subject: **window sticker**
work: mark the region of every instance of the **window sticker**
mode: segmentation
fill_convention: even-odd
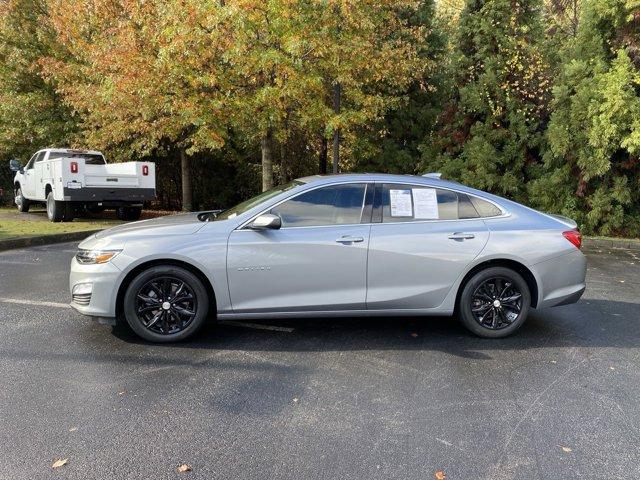
[[[389,189],[390,197],[390,201],[391,217],[412,217],[413,215],[411,189]]]
[[[439,219],[438,203],[435,189],[427,188],[422,188],[418,189],[412,189],[412,192],[415,209],[415,219]]]

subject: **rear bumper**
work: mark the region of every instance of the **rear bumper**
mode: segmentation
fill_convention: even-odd
[[[570,304],[578,301],[584,293],[586,286],[586,257],[577,249],[573,252],[536,264],[531,268],[538,281],[539,293],[537,308],[543,308]]]
[[[64,201],[92,202],[100,202],[107,206],[116,206],[135,203],[140,203],[151,200],[155,198],[155,188],[108,188],[92,187],[75,189],[65,187],[63,190]]]

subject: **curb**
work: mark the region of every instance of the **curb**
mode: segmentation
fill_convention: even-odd
[[[628,249],[636,251],[640,251],[640,242],[636,239],[608,238],[588,237],[583,237],[583,246],[594,248],[615,248]]]
[[[89,230],[85,231],[64,233],[39,236],[15,238],[13,239],[0,240],[0,251],[36,246],[47,245],[51,244],[82,240],[102,230],[101,228],[97,230]]]

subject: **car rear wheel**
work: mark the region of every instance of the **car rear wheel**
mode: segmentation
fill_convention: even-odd
[[[465,284],[457,305],[460,318],[467,329],[479,336],[489,338],[501,338],[511,334],[521,327],[527,317],[531,303],[531,296],[529,288],[522,276],[512,269],[501,267],[491,267],[476,273]]]
[[[143,271],[129,284],[124,297],[124,313],[127,322],[134,332],[147,341],[161,343],[174,342],[186,339],[196,333],[206,321],[209,305],[207,290],[199,278],[188,270],[175,266],[156,266]]]
[[[48,219],[52,222],[60,222],[66,219],[67,213],[67,205],[62,201],[57,201],[54,199],[53,192],[48,192],[46,200],[47,213]]]
[[[30,202],[23,196],[22,192],[21,187],[18,187],[15,192],[15,201],[17,208],[20,213],[27,213],[29,210],[30,206]]]

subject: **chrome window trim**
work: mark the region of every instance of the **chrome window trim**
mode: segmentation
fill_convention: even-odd
[[[447,222],[460,222],[476,220],[481,220],[505,218],[511,216],[510,212],[492,200],[474,194],[448,187],[415,182],[396,182],[377,179],[379,180],[347,180],[324,184],[311,188],[290,196],[274,204],[263,210],[235,228],[236,231],[254,231],[249,228],[244,228],[256,218],[283,203],[300,195],[320,188],[344,184],[388,184],[408,186],[413,186],[445,190],[477,198],[490,203],[500,210],[503,214],[489,217],[485,217],[479,216],[475,218],[463,219],[429,219],[411,220],[403,222],[388,222],[385,224],[390,224],[399,225],[409,223],[413,224],[420,223]],[[299,226],[281,227],[280,230],[289,229],[317,228],[330,227],[360,226],[373,225],[382,225],[386,222],[373,222],[349,224],[338,224],[307,226]],[[364,193],[363,205],[360,218],[362,218],[362,213],[366,200],[366,189]]]

